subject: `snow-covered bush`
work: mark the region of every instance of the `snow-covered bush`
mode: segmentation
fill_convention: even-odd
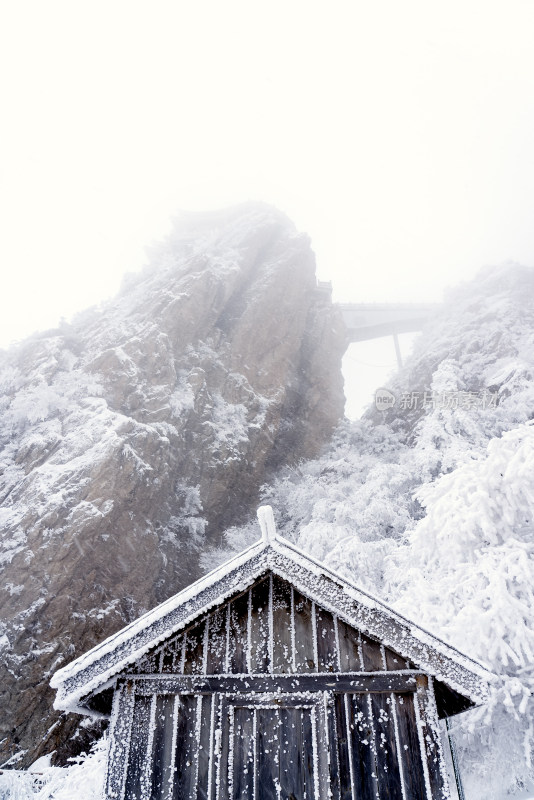
[[[42,757],[28,771],[6,770],[0,773],[0,800],[100,800],[103,790],[107,752],[107,740],[102,737],[93,747],[89,754],[84,754],[71,760],[72,764],[65,768],[49,766],[49,759]]]

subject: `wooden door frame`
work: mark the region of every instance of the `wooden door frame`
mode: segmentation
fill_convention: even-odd
[[[311,673],[295,675],[248,675],[190,676],[159,674],[126,676],[118,679],[115,690],[110,730],[110,745],[107,768],[105,798],[111,800],[124,800],[135,699],[140,696],[169,695],[219,695],[223,704],[255,702],[274,702],[274,696],[297,697],[311,692],[321,698],[328,764],[323,773],[330,774],[333,727],[327,696],[337,693],[368,693],[393,694],[409,692],[414,694],[420,751],[427,796],[426,800],[447,800],[450,796],[441,744],[432,678],[416,670],[365,673]],[[149,742],[147,748],[146,775],[150,775]],[[321,786],[319,797],[323,797],[325,787]],[[210,800],[218,800],[210,790]],[[324,796],[329,797],[328,787]]]
[[[232,708],[270,708],[274,709],[293,708],[305,708],[311,710],[312,730],[312,742],[314,763],[320,767],[314,770],[314,784],[316,800],[329,796],[329,778],[327,758],[327,751],[328,743],[325,695],[325,691],[319,691],[312,693],[287,693],[275,692],[240,694],[221,694],[219,719],[222,729],[221,753],[219,757],[229,750],[228,741],[233,732]],[[226,800],[224,793],[225,782],[222,777],[221,770],[220,762],[217,785],[222,787],[222,797],[217,790],[212,800]],[[228,758],[228,775],[226,779],[229,787],[233,782],[229,772],[234,759]],[[255,787],[253,800],[257,800],[257,791]]]

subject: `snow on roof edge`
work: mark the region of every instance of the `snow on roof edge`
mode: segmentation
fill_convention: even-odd
[[[379,599],[358,588],[352,581],[340,575],[301,550],[297,546],[275,534],[266,541],[264,537],[178,593],[146,613],[55,673],[50,682],[51,687],[58,690],[54,704],[56,708],[71,709],[80,702],[82,697],[94,691],[141,657],[164,638],[184,628],[208,608],[192,608],[190,614],[185,615],[176,629],[165,631],[164,635],[138,647],[83,684],[74,689],[73,683],[78,675],[120,647],[165,616],[185,605],[203,591],[210,588],[264,552],[266,557],[264,566],[276,571],[274,560],[268,556],[277,554],[303,568],[306,572],[325,577],[337,584],[348,600],[354,601],[371,612],[375,611],[383,614],[397,623],[422,645],[440,653],[486,685],[494,680],[495,676],[486,667],[401,615]],[[461,693],[481,701],[485,700],[482,685],[474,692],[459,683],[454,687],[453,675],[439,675],[426,666],[426,670]],[[224,602],[227,594],[223,591],[224,597],[218,598],[217,602]],[[307,595],[314,592],[308,586]],[[289,574],[286,579],[293,580]]]
[[[472,700],[477,705],[486,701],[488,697],[489,685],[498,680],[498,676],[483,665],[396,612],[384,603],[359,589],[348,580],[318,562],[286,540],[279,540],[280,547],[273,547],[271,552],[278,553],[284,560],[289,556],[293,562],[299,564],[309,572],[311,561],[312,571],[317,577],[322,576],[338,585],[343,595],[358,607],[367,609],[368,613],[374,616],[376,612],[390,620],[403,631],[402,638],[403,642],[395,641],[367,624],[368,620],[357,620],[353,619],[354,609],[347,615],[336,602],[325,597],[315,598],[322,606],[351,625],[355,625],[371,636],[379,639],[387,646],[418,664],[422,670]],[[298,575],[286,573],[271,562],[271,569],[285,579],[290,581],[305,594],[313,598],[313,591],[310,587],[300,586],[301,582]],[[432,657],[433,652],[447,660],[453,669],[447,668]],[[414,647],[404,640],[406,635],[417,643],[418,655],[408,652]],[[369,602],[362,603],[362,596]],[[288,549],[293,551],[292,555],[287,553]],[[464,675],[456,674],[458,669]],[[296,553],[301,559],[294,558]]]
[[[350,588],[350,595],[354,600],[371,608],[379,607],[386,613],[408,628],[412,634],[423,642],[430,643],[435,647],[435,643],[439,643],[448,651],[453,651],[456,656],[466,661],[483,674],[486,679],[495,677],[489,666],[475,659],[408,618],[398,612],[378,597],[374,596],[357,586],[352,580],[341,575],[334,570],[326,566],[291,542],[281,537],[277,533],[275,540],[271,542],[275,549],[288,550],[305,560],[304,566],[311,564],[319,571],[337,582],[341,583],[344,589]]]
[[[219,595],[201,608],[192,608],[175,628],[167,630],[131,651],[99,673],[90,677],[86,682],[74,688],[69,688],[68,684],[73,682],[80,673],[98,663],[98,657],[87,663],[76,666],[78,660],[83,661],[81,657],[67,666],[75,666],[71,675],[65,675],[56,687],[57,693],[53,704],[56,709],[79,713],[91,713],[90,709],[80,712],[84,707],[81,703],[82,699],[96,690],[99,692],[113,684],[117,676],[125,669],[143,657],[148,652],[159,645],[169,637],[190,625],[201,615],[224,602],[237,590],[246,589],[241,583],[242,575],[239,568],[245,566],[248,560],[243,560],[233,569],[229,570],[221,576],[221,580],[232,575],[232,571],[237,573],[238,583],[230,585]],[[268,566],[267,562],[259,561],[255,568],[245,581],[246,587],[254,582]],[[170,607],[169,613],[188,605],[190,600]],[[159,619],[155,618],[135,632],[134,637]],[[114,648],[109,648],[99,655],[103,660]],[[266,548],[259,548],[251,555],[259,557]],[[200,591],[210,588],[211,584],[207,583]],[[121,641],[115,643],[116,649],[121,648]],[[232,566],[238,559],[231,559]],[[107,640],[101,644],[106,644]]]
[[[148,611],[71,662],[55,672],[50,681],[50,686],[57,689],[63,681],[94,661],[96,656],[109,651],[111,644],[118,645],[131,634],[162,617],[177,607],[185,603],[201,591],[214,584],[236,567],[240,566],[267,547],[266,543],[261,539],[256,542],[183,589],[154,608]]]

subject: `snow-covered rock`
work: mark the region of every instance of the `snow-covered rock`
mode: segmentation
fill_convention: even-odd
[[[258,486],[279,467],[318,454],[343,412],[341,358],[344,347],[343,324],[329,298],[316,289],[314,257],[307,237],[298,233],[284,215],[268,206],[250,204],[220,214],[183,216],[168,241],[152,251],[149,265],[140,275],[130,277],[118,297],[56,330],[37,335],[0,354],[0,617],[0,763],[21,752],[23,765],[54,749],[59,758],[70,753],[66,741],[77,722],[51,716],[50,675],[59,667],[200,576],[199,553],[206,544],[218,544],[224,527],[241,522],[257,504]],[[73,749],[85,745],[87,730],[78,730]]]
[[[502,678],[492,691],[490,703],[453,726],[469,800],[499,798],[534,787],[534,369],[534,270],[513,264],[483,271],[474,282],[455,288],[418,341],[413,355],[388,385],[397,402],[384,413],[371,408],[363,420],[340,427],[326,456],[284,470],[263,489],[262,498],[277,510],[279,530],[299,546],[409,616],[471,656],[483,661]],[[227,548],[241,549],[254,534],[250,525],[227,530]]]

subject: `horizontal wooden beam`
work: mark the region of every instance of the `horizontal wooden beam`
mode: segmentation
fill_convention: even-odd
[[[368,673],[316,674],[243,676],[233,675],[224,676],[138,675],[124,679],[127,683],[131,683],[136,695],[169,694],[209,694],[213,693],[236,694],[267,693],[272,694],[298,694],[304,692],[316,692],[327,691],[357,693],[369,693],[412,692],[416,691],[418,681],[427,677],[416,671],[405,670]]]

